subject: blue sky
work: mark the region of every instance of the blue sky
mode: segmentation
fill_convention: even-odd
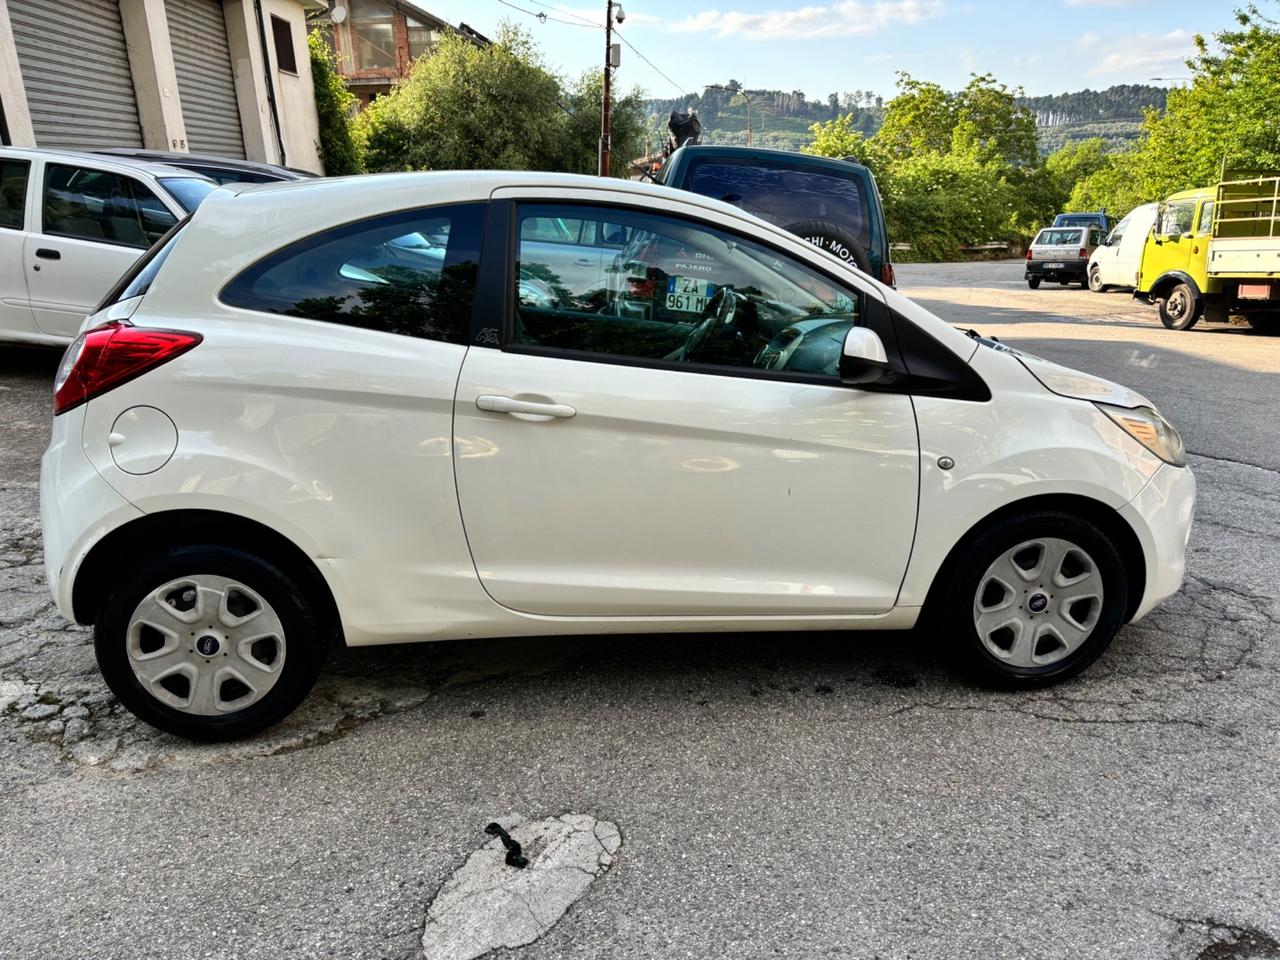
[[[803,90],[812,100],[836,91],[871,89],[890,97],[897,69],[954,88],[962,87],[971,71],[994,73],[999,80],[1035,95],[1184,75],[1195,32],[1210,34],[1231,24],[1232,0],[1031,0],[996,2],[945,0],[730,0],[703,3],[696,0],[626,0],[625,37],[676,83],[675,87],[625,47],[618,80],[627,87],[638,83],[652,96],[674,96],[734,77],[750,87]],[[603,35],[582,21],[603,22],[604,0],[590,6],[579,0],[509,0],[517,7],[549,14],[546,24],[498,0],[416,0],[420,5],[452,23],[464,21],[484,33],[492,33],[505,17],[531,30],[551,67],[566,75],[597,67],[603,58]]]

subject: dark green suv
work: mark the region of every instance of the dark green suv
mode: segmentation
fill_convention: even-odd
[[[777,150],[730,146],[692,145],[675,150],[655,177],[659,183],[723,200],[820,245],[887,284],[895,284],[882,205],[874,177],[867,167],[859,163]]]

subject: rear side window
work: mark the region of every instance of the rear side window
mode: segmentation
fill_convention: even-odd
[[[0,160],[0,227],[21,230],[24,226],[25,203],[29,172],[29,165],[26,161],[10,160]]]
[[[54,164],[46,167],[43,200],[43,232],[47,234],[141,248],[150,247],[176,223],[177,219],[147,187],[130,177],[107,171]]]
[[[237,276],[222,290],[221,299],[226,305],[395,334],[456,343],[467,343],[485,209],[485,204],[459,204],[382,216],[345,225],[287,246]]]
[[[731,203],[784,229],[800,222],[818,220],[829,221],[850,232],[865,249],[870,249],[872,239],[868,200],[862,179],[852,170],[846,175],[761,161],[737,161],[705,159],[694,161],[688,188],[693,192]]]

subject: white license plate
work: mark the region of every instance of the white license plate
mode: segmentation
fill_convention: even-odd
[[[715,288],[713,284],[701,278],[670,276],[668,280],[668,288],[666,298],[666,308],[671,311],[697,313],[703,312]]]
[[[1044,264],[1045,269],[1061,269],[1065,266],[1064,262],[1049,262]]]

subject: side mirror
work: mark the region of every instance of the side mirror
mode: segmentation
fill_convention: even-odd
[[[847,385],[864,385],[874,383],[884,378],[891,370],[884,345],[878,335],[867,327],[851,327],[846,335],[839,364],[840,380]]]

